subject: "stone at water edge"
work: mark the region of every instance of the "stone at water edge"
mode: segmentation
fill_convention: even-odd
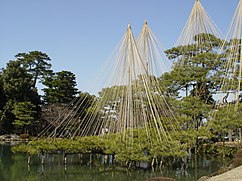
[[[209,179],[211,177],[205,176],[201,177],[198,181],[205,181]]]

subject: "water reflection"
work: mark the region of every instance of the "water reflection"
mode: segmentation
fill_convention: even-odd
[[[115,166],[113,163],[113,156],[93,155],[86,155],[78,154],[66,156],[66,163],[65,165],[63,155],[38,155],[31,157],[29,165],[28,162],[28,156],[23,154],[12,154],[10,150],[10,145],[0,145],[0,180],[3,181],[81,181],[143,181],[149,177],[166,176],[174,178],[178,181],[193,181],[198,179],[202,176],[210,174],[228,162],[228,161],[216,158],[198,158],[193,156],[186,161],[190,164],[184,164],[184,160],[174,162],[172,166],[166,167],[164,163],[159,166],[148,170],[142,169],[129,169]]]

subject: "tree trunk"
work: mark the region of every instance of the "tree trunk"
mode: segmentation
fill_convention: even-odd
[[[239,139],[241,146],[242,144],[242,128],[239,128]]]
[[[223,158],[225,158],[225,141],[223,137],[222,151]]]
[[[188,97],[188,87],[187,83],[185,87],[186,91],[186,97]]]
[[[230,142],[232,142],[232,132],[231,128],[228,132],[229,143]]]

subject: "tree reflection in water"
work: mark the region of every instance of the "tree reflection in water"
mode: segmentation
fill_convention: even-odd
[[[187,159],[188,165],[183,165],[178,161],[171,166],[167,167],[167,166],[158,167],[151,169],[131,169],[115,166],[111,161],[108,156],[94,155],[92,157],[92,165],[90,162],[90,155],[81,155],[79,154],[67,155],[67,165],[63,164],[63,155],[44,155],[44,164],[41,164],[42,155],[36,155],[31,158],[29,167],[27,161],[29,156],[22,154],[14,154],[10,152],[11,146],[6,144],[0,146],[0,181],[33,181],[37,180],[46,181],[101,181],[141,181],[153,177],[164,176],[174,178],[178,181],[193,181],[198,179],[202,176],[207,175],[216,171],[230,160],[223,160],[220,158],[198,158],[193,155],[189,161]]]

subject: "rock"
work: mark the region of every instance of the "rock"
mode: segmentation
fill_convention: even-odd
[[[198,181],[205,181],[209,179],[211,177],[205,176],[201,177]]]

